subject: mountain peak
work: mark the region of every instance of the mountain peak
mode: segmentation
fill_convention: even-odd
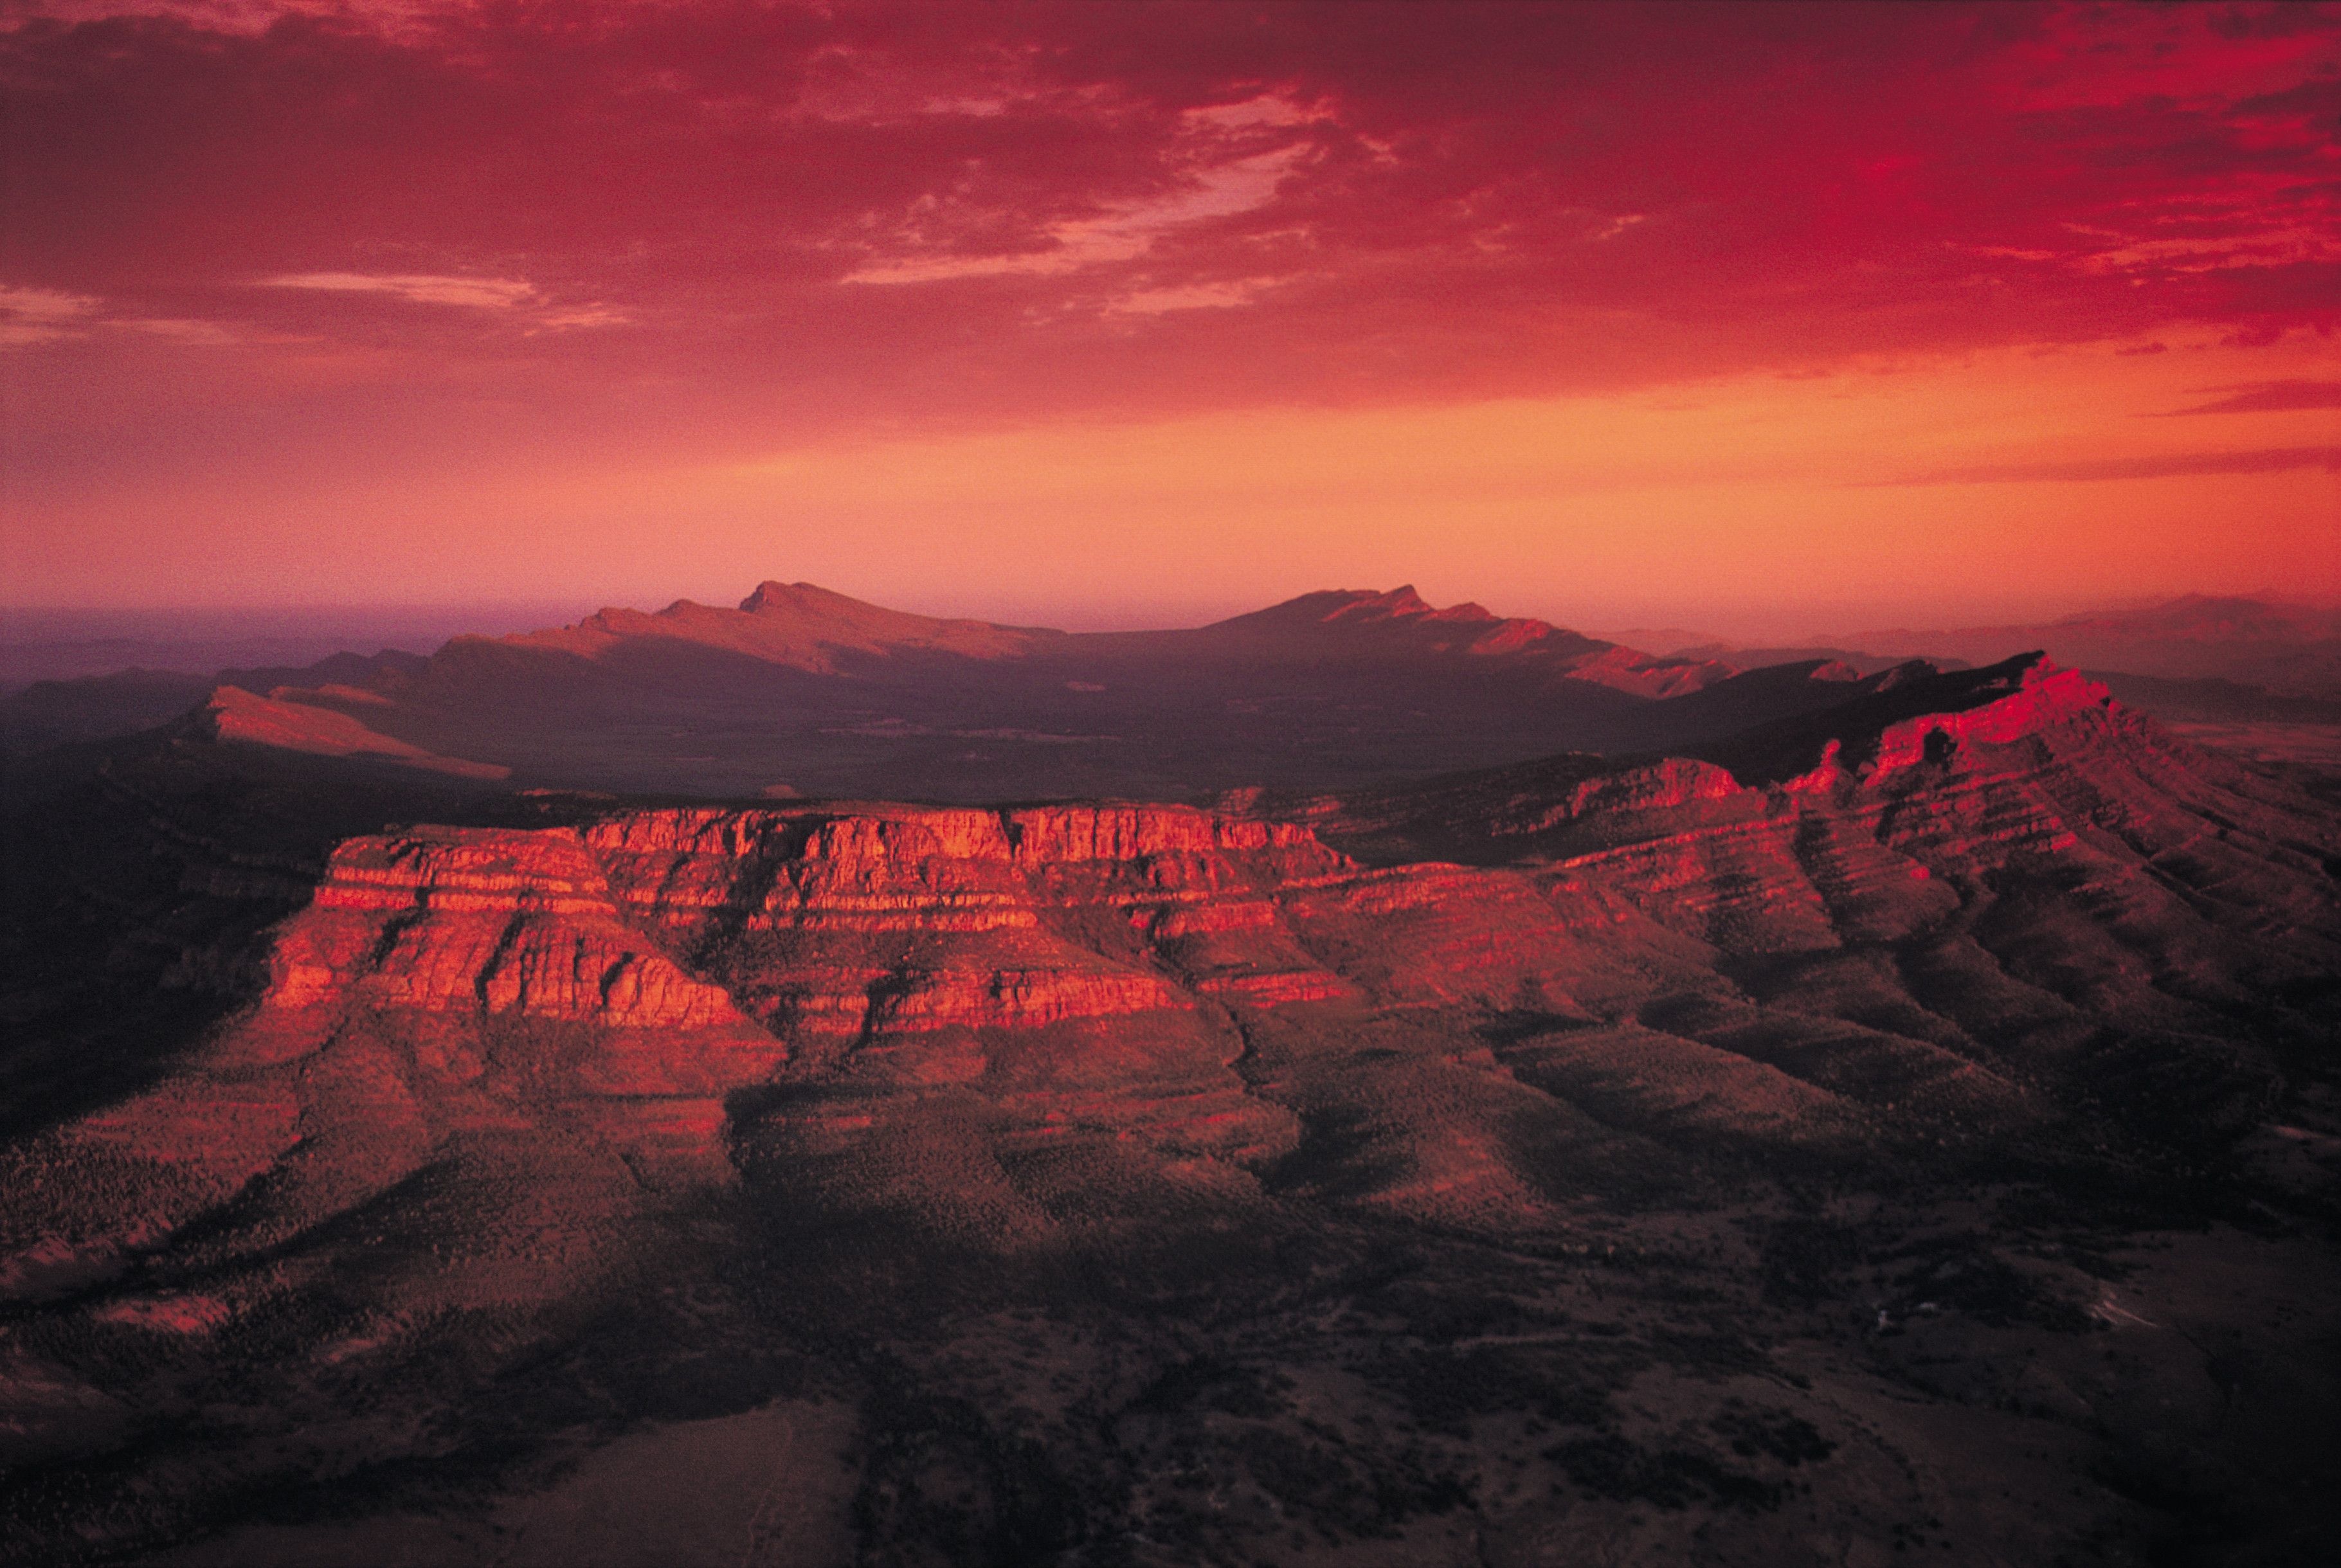
[[[1874,781],[1928,759],[1948,759],[1968,744],[2005,745],[2079,724],[2097,728],[2109,720],[2113,701],[2107,688],[2034,650],[1979,669],[1940,672],[1920,660],[1897,667],[1856,683],[1852,700],[1818,711],[1790,716],[1695,750],[1706,759],[1720,762],[1744,781],[1761,783],[1801,779],[1807,788],[1856,776]]]
[[[1410,583],[1390,590],[1325,590],[1304,594],[1220,624],[1296,626],[1380,624],[1423,621],[1490,623],[1499,619],[1482,606],[1469,602],[1441,609],[1430,604]]]
[[[840,654],[881,655],[906,649],[939,650],[989,660],[1022,650],[1034,638],[1056,634],[968,620],[947,620],[891,610],[806,582],[785,583],[768,579],[733,609],[681,600],[652,614],[627,609],[606,609],[572,627],[523,633],[500,640],[505,644],[600,659],[653,640],[692,645],[810,671],[834,672]]]
[[[1423,620],[1456,623],[1492,623],[1501,619],[1478,602],[1467,601],[1439,609],[1423,599],[1412,584],[1405,584],[1382,593],[1370,590],[1337,590],[1331,594],[1303,596],[1310,601],[1330,598],[1340,600],[1320,618],[1327,621]],[[1288,601],[1298,605],[1304,600]],[[1524,622],[1540,626],[1542,622]]]
[[[2260,640],[2281,643],[2317,640],[2341,634],[2341,613],[2246,596],[2216,596],[2197,593],[2185,595],[2149,608],[2127,611],[2095,611],[2068,616],[2052,624],[2051,630],[2106,632],[2136,638],[2159,639],[2178,638],[2192,641]]]
[[[1433,607],[1424,600],[1411,584],[1405,584],[1389,591],[1356,590],[1345,593],[1346,601],[1323,618],[1328,620],[1352,619],[1364,620],[1425,616],[1436,613]]]
[[[775,611],[803,613],[809,610],[869,610],[875,607],[808,582],[783,583],[776,580],[766,580],[739,604],[740,610],[751,613]]]

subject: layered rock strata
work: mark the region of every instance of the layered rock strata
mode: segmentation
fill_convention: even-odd
[[[1997,670],[1880,683],[1832,721],[1758,738],[1744,757],[1609,765],[1580,758],[1444,780],[1416,792],[1291,803],[1300,820],[1139,804],[969,810],[885,806],[615,810],[568,827],[407,829],[341,843],[307,905],[276,930],[264,996],[175,1078],[18,1152],[18,1249],[65,1238],[66,1264],[152,1250],[207,1213],[214,1251],[272,1245],[447,1171],[504,1196],[466,1210],[482,1271],[433,1298],[483,1299],[526,1276],[532,1204],[575,1220],[745,1173],[776,1215],[892,1217],[999,1245],[1122,1221],[1166,1191],[1225,1212],[1298,1200],[1388,1206],[1498,1228],[1562,1224],[1588,1187],[1663,1168],[1682,1140],[1748,1153],[1976,1147],[2047,1135],[2066,1116],[2182,1084],[2207,1125],[2243,1114],[2273,1072],[2260,1041],[2307,1040],[2341,954],[2332,827],[2276,786],[2172,740],[2080,680],[2030,660]],[[95,1169],[124,1202],[94,1207],[74,1196]]]

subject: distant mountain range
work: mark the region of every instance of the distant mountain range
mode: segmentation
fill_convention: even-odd
[[[1319,592],[1195,630],[1081,634],[902,614],[805,584],[766,582],[733,609],[681,601],[654,613],[612,608],[568,626],[501,638],[457,637],[432,655],[345,656],[304,669],[224,672],[214,680],[140,672],[35,686],[0,705],[0,729],[20,751],[163,721],[201,706],[197,722],[220,738],[342,755],[366,753],[541,787],[743,796],[878,796],[955,800],[1109,795],[1188,799],[1241,786],[1323,789],[1506,762],[1558,749],[1639,750],[1743,724],[1748,715],[1826,704],[1854,672],[1828,665],[1751,678],[1719,661],[1656,656],[1469,604],[1437,610],[1412,590]]]
[[[1856,632],[1828,640],[1858,660],[1898,660],[1918,656],[1980,665],[2037,649],[2065,666],[2175,680],[2225,680],[2289,697],[2341,698],[2341,610],[2286,604],[2253,598],[2192,595],[2136,610],[2084,612],[2043,623],[1930,630],[1894,629]],[[1720,644],[1683,649],[1678,658],[1726,657]],[[1787,650],[1734,650],[1738,658],[1767,660]]]
[[[358,650],[394,650],[425,654],[458,633],[524,630],[577,611],[578,606],[543,601],[490,601],[432,607],[384,605],[167,609],[72,609],[0,606],[0,696],[38,681],[68,680],[134,670],[198,676],[230,668],[296,668],[338,653]]]
[[[1230,789],[1320,789],[1378,784],[1562,751],[1632,754],[1689,749],[1757,723],[1822,709],[1914,660],[1953,670],[2037,650],[2102,679],[2121,698],[2176,721],[2227,725],[2341,723],[2341,614],[2236,599],[2188,598],[2140,612],[2077,616],[2042,626],[1866,633],[1810,646],[1748,648],[1710,641],[1657,654],[1470,604],[1435,609],[1412,590],[1320,591],[1194,630],[1079,633],[897,612],[804,583],[767,582],[733,608],[679,601],[653,613],[613,607],[568,625],[501,637],[457,636],[433,653],[340,654],[311,664],[194,672],[141,670],[36,683],[0,702],[0,744],[17,754],[146,729],[185,716],[224,739],[380,759],[528,787],[742,797],[862,796],[965,801],[1100,796],[1200,800]]]

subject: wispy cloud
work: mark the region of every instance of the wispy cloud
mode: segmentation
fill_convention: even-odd
[[[27,345],[78,335],[100,307],[103,302],[92,296],[45,289],[0,286],[0,347]]]
[[[416,273],[384,274],[325,272],[280,275],[264,280],[265,286],[335,293],[387,294],[415,303],[505,311],[529,304],[538,297],[534,286],[523,280]]]
[[[908,253],[862,266],[841,281],[853,284],[910,284],[978,276],[1062,274],[1097,264],[1131,260],[1146,253],[1160,236],[1182,226],[1255,210],[1269,203],[1306,149],[1289,145],[1205,167],[1183,188],[1150,199],[1107,208],[1101,215],[1053,224],[1041,232],[1040,248],[1011,253],[971,254],[935,251]],[[1243,124],[1280,124],[1284,122],[1265,120]]]
[[[2341,409],[2341,382],[2290,380],[2196,390],[2230,392],[2229,396],[2203,404],[2167,412],[2163,416],[2288,412]]]
[[[555,309],[542,313],[536,319],[535,331],[551,331],[625,324],[633,319],[621,311],[599,303],[581,306]]]
[[[2331,233],[2300,225],[2272,226],[2242,233],[2164,238],[2119,236],[2103,230],[2067,224],[2075,233],[2092,239],[2115,239],[2117,243],[2062,258],[2084,272],[2123,274],[2153,269],[2174,273],[2200,273],[2218,270],[2316,264],[2341,259],[2341,244]]]
[[[2127,458],[1991,464],[1941,470],[1865,482],[1861,487],[2057,482],[2097,482],[2226,474],[2258,474],[2316,468],[2341,473],[2341,446],[2313,446],[2234,452],[2181,453]]]
[[[93,295],[35,288],[0,286],[0,349],[67,340],[85,339],[103,332],[132,332],[190,345],[224,346],[251,341],[247,335],[220,323],[178,317],[158,317],[125,313],[118,303]]]
[[[0,349],[130,332],[189,346],[219,347],[285,341],[281,333],[253,330],[248,324],[190,315],[144,315],[126,302],[59,290],[0,285]],[[531,333],[623,324],[631,318],[600,303],[554,304],[525,280],[438,274],[380,274],[315,273],[281,275],[262,280],[266,287],[334,293],[382,295],[410,303],[510,313]]]
[[[1267,290],[1291,280],[1276,277],[1260,277],[1136,289],[1110,302],[1105,308],[1108,314],[1158,315],[1176,311],[1235,308],[1249,304]]]
[[[423,273],[378,274],[327,272],[281,275],[262,280],[267,287],[338,293],[384,295],[409,303],[512,314],[530,334],[623,324],[631,319],[626,313],[601,303],[554,303],[528,281],[513,278]]]

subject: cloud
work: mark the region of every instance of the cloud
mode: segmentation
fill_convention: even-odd
[[[1108,313],[1143,316],[1179,311],[1206,309],[1229,309],[1248,305],[1266,291],[1291,280],[1273,276],[1217,282],[1203,282],[1164,287],[1140,287],[1111,300],[1104,308]]]
[[[2166,416],[2341,409],[2341,382],[2290,380],[2256,383],[2243,386],[2203,389],[2229,392],[2232,395],[2207,403],[2168,412]]]
[[[1165,194],[1110,207],[1097,215],[1052,223],[1037,236],[1040,249],[1001,254],[962,254],[941,251],[905,253],[863,265],[842,278],[845,283],[879,284],[921,283],[978,276],[1061,274],[1101,264],[1131,260],[1147,254],[1157,239],[1180,227],[1246,213],[1265,205],[1299,159],[1301,148],[1283,147],[1199,170]]]
[[[2125,458],[1977,465],[1870,481],[1870,485],[1913,486],[2142,481],[2196,476],[2259,474],[2314,469],[2341,473],[2341,446],[2314,446],[2235,452],[2182,453]]]
[[[95,297],[41,288],[0,286],[0,347],[44,343],[76,335],[103,303]]]
[[[10,206],[0,273],[146,319],[208,323],[264,356],[302,339],[351,377],[379,372],[410,399],[435,376],[453,412],[526,358],[544,379],[509,394],[577,412],[641,405],[633,390],[655,383],[679,424],[772,430],[1180,414],[1232,407],[1422,403],[1604,392],[1747,373],[1802,375],[1876,356],[1938,360],[2011,346],[2276,339],[2341,323],[2341,213],[2332,205],[2331,125],[2341,118],[2341,33],[2329,14],[1999,6],[1256,5],[742,5],[714,0],[603,6],[147,5],[107,22],[0,24],[0,89],[11,130]],[[131,335],[13,314],[4,330],[97,356]]]
[[[624,313],[606,306],[594,304],[541,312],[536,318],[535,330],[553,331],[619,325],[629,323],[633,319]]]
[[[599,303],[553,306],[529,282],[512,278],[442,274],[376,274],[344,273],[314,273],[278,276],[262,280],[265,287],[336,293],[387,295],[407,303],[509,313],[524,319],[524,330],[530,334],[626,324],[633,319],[627,312]]]
[[[522,280],[426,274],[370,274],[326,272],[283,275],[262,280],[266,286],[322,292],[387,294],[414,303],[506,311],[531,303],[537,296],[533,286]]]
[[[101,297],[45,289],[0,286],[0,349],[67,341],[86,341],[102,332],[132,332],[187,344],[224,347],[246,342],[244,335],[218,323],[202,320],[122,313]]]

